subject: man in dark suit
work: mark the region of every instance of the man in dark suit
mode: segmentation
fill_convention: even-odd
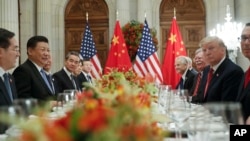
[[[197,94],[198,92],[199,90],[200,92],[201,79],[203,75],[203,71],[204,69],[207,65],[207,64],[204,60],[204,58],[203,53],[201,48],[200,48],[195,51],[195,55],[194,59],[193,59],[196,66],[196,68],[198,72],[199,73],[195,76],[193,86],[192,86],[190,94],[192,95],[192,102],[195,103],[199,103],[200,99]],[[201,99],[203,100],[203,96]]]
[[[74,89],[80,91],[81,91],[81,89],[78,81],[74,73],[77,68],[79,64],[80,59],[79,57],[79,53],[75,52],[76,51],[71,51],[66,55],[65,60],[64,67],[59,71],[53,74],[54,79],[57,86],[58,90],[59,93],[64,91],[65,90],[70,89]]]
[[[249,84],[250,78],[250,66],[249,68],[245,73],[244,77],[241,82],[240,85],[238,93],[238,96],[236,101],[241,103],[242,107],[242,111],[244,119],[245,121],[248,117],[247,123],[250,124],[250,89],[250,82]],[[250,59],[250,23],[247,23],[244,28],[241,35],[241,47],[242,53],[249,61]]]
[[[179,73],[181,76],[180,80],[176,87],[176,89],[187,89],[189,93],[193,85],[195,75],[197,75],[194,72],[189,69],[190,67],[188,61],[188,57],[186,56],[179,56],[175,58],[175,68],[178,74]]]
[[[45,77],[45,73],[43,68],[47,62],[50,54],[50,50],[47,37],[41,36],[33,36],[28,40],[27,45],[27,49],[28,59],[22,64],[15,69],[13,74],[15,78],[18,95],[19,98],[35,98],[39,100],[41,102],[50,99],[55,99],[55,95],[51,89],[51,88],[48,81]]]
[[[226,52],[227,50],[225,45],[223,41],[219,38],[215,36],[209,36],[211,37],[206,37],[200,41],[200,45],[202,49],[205,61],[205,62],[209,64],[209,66],[205,68],[203,72],[203,76],[201,84],[202,90],[199,94],[203,97],[203,102],[216,102],[235,101],[237,96],[237,93],[239,85],[244,74],[242,69],[228,58],[226,56]]]
[[[90,73],[93,66],[90,60],[88,59],[83,59],[82,61],[81,59],[82,67],[81,65],[82,70],[81,72],[77,77],[78,80],[81,87],[82,88],[84,88],[84,85],[83,84],[87,82],[88,83],[93,84],[93,81]]]
[[[0,74],[1,78],[0,83],[0,106],[12,105],[13,100],[17,98],[17,95],[15,83],[13,76],[7,72],[10,69],[14,68],[18,58],[20,56],[18,43],[16,39],[14,38],[15,34],[12,32],[2,28],[0,28]]]
[[[45,64],[43,68],[46,74],[46,78],[47,78],[52,90],[53,94],[57,94],[58,92],[58,90],[53,77],[51,72],[52,60],[51,53],[48,58],[48,60],[46,64]]]
[[[13,100],[17,98],[17,95],[15,83],[13,76],[10,73],[6,72],[10,69],[14,68],[17,61],[17,58],[20,56],[18,43],[14,36],[16,35],[12,32],[2,28],[0,28],[0,77],[1,75],[0,82],[0,107],[3,106],[8,106],[13,104]],[[5,123],[0,122],[0,134],[3,134],[8,129],[8,125],[4,124]]]

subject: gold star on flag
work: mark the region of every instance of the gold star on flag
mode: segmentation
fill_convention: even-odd
[[[119,37],[114,35],[113,39],[112,40],[113,45],[119,44]]]
[[[171,33],[171,34],[168,40],[172,41],[171,42],[172,45],[175,41],[176,43],[176,34]]]

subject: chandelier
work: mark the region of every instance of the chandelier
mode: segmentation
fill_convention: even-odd
[[[226,15],[225,20],[227,21],[223,24],[217,24],[216,28],[215,28],[210,31],[210,35],[213,36],[217,36],[222,39],[227,47],[228,51],[234,50],[238,50],[239,48],[239,38],[241,34],[243,28],[242,23],[232,22],[231,20],[232,18],[230,13],[230,9],[229,5],[227,5],[226,10]]]
[[[215,28],[210,31],[210,36],[217,36],[223,40],[227,48],[228,56],[232,61],[236,63],[236,59],[238,51],[240,48],[240,44],[239,40],[241,33],[243,29],[242,23],[232,22],[231,21],[232,18],[230,13],[230,9],[229,5],[227,5],[226,10],[226,15],[225,20],[227,21],[223,24],[217,24],[216,28]]]

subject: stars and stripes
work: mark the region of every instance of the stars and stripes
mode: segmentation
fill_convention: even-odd
[[[141,42],[140,43],[139,48],[137,52],[136,59],[134,64],[133,67],[136,73],[140,76],[145,76],[149,74],[154,76],[156,80],[156,83],[161,84],[163,81],[162,73],[161,71],[160,64],[155,47],[153,43],[152,36],[151,38],[150,30],[148,26],[146,19],[145,21],[142,36]]]
[[[97,55],[97,51],[95,47],[95,43],[94,43],[92,34],[88,24],[88,21],[86,24],[84,35],[81,43],[80,54],[80,58],[84,59],[88,59],[92,62],[93,66],[91,73],[92,77],[97,78],[95,79],[100,79],[102,74],[102,70],[100,62]]]

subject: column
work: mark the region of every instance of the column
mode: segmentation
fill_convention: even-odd
[[[41,35],[46,36],[49,40],[50,42],[51,38],[51,25],[52,27],[51,22],[51,0],[37,0],[37,35]]]
[[[19,20],[18,13],[18,0],[1,0],[0,3],[0,27],[5,28],[15,33],[16,35],[16,39],[18,40],[19,31],[18,26],[19,28],[19,23],[18,18]]]
[[[117,0],[117,7],[118,15],[118,19],[120,23],[120,26],[123,27],[126,23],[130,21],[130,0]]]
[[[35,35],[36,31],[36,25],[35,27],[36,21],[36,16],[34,16],[34,13],[36,13],[35,9],[36,5],[36,2],[33,0],[20,0],[20,14],[21,12],[20,21],[20,47],[21,49],[20,60],[21,58],[20,63],[22,63],[26,61],[27,57],[26,45],[29,38]]]
[[[15,37],[18,42],[19,42],[19,23],[18,18],[19,20],[18,13],[18,0],[0,0],[0,27],[11,31],[15,33]],[[16,65],[17,66],[19,61],[18,60]],[[13,69],[9,71],[11,72],[15,69]]]
[[[143,22],[144,24],[145,16],[146,14],[146,17],[149,27],[152,27],[152,0],[138,0],[138,8],[137,17],[138,21]]]

